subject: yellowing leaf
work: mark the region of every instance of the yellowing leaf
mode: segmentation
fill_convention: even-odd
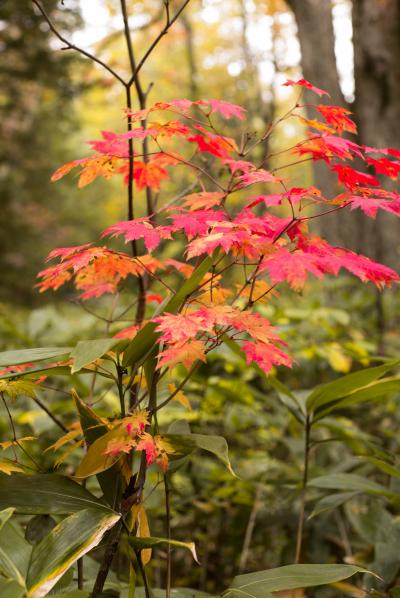
[[[28,441],[36,440],[36,438],[31,436],[27,436],[29,437],[25,437],[18,439],[10,441],[5,441],[0,443],[0,448],[5,450],[11,447],[19,444],[23,442]]]
[[[81,440],[66,448],[57,458],[54,463],[55,467],[59,467],[62,463],[64,463],[69,456],[79,448],[83,446],[83,440]]]
[[[338,343],[333,343],[327,347],[327,356],[329,363],[334,370],[343,373],[347,373],[350,371],[352,363],[352,359],[347,355],[344,352],[341,347]]]
[[[22,395],[27,396],[31,398],[35,398],[36,391],[38,387],[38,385],[32,381],[20,379],[21,380],[9,380],[0,380],[0,393],[6,393],[13,401],[17,396]]]
[[[55,451],[57,450],[67,443],[72,441],[82,434],[82,431],[80,426],[78,423],[78,427],[76,427],[58,439],[55,443],[48,447],[45,451],[51,450]]]
[[[173,400],[174,400],[178,401],[181,405],[189,410],[193,409],[192,408],[190,403],[188,399],[181,389],[174,395]],[[168,384],[168,389],[171,394],[173,394],[176,390],[176,386],[173,384]]]
[[[74,477],[81,478],[85,478],[109,469],[120,458],[121,454],[105,454],[111,440],[118,439],[121,439],[126,436],[126,431],[120,427],[117,427],[101,436],[90,445],[88,450],[76,472]]]
[[[271,289],[271,285],[263,280],[257,280],[254,284],[252,290],[250,285],[248,286],[242,291],[241,296],[248,298],[250,298],[250,292],[253,303],[260,300],[265,300],[277,295],[278,293],[275,289]],[[238,285],[239,289],[240,289],[242,285]]]
[[[150,531],[147,515],[144,506],[140,505],[137,518],[138,522],[136,537],[147,538],[151,536]],[[141,551],[141,556],[143,565],[146,566],[150,562],[152,553],[152,549],[148,548]]]
[[[0,471],[10,476],[12,472],[20,472],[24,473],[24,469],[18,464],[11,461],[1,460],[0,461]]]

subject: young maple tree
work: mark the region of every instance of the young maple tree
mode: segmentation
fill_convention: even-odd
[[[156,415],[174,399],[188,402],[182,391],[196,368],[212,350],[224,343],[242,352],[248,364],[256,364],[267,376],[275,366],[293,367],[294,360],[276,328],[257,309],[285,284],[299,292],[310,275],[319,278],[346,270],[364,282],[373,282],[379,289],[399,281],[396,271],[347,249],[330,245],[310,230],[310,223],[336,210],[359,209],[373,219],[379,209],[400,216],[400,195],[381,187],[378,175],[396,179],[400,170],[400,151],[365,147],[342,135],[357,132],[348,110],[325,104],[306,105],[317,117],[305,118],[301,98],[304,87],[323,97],[328,93],[301,79],[284,83],[299,91],[295,105],[255,139],[245,129],[246,109],[222,100],[176,100],[147,106],[139,84],[140,109],[134,110],[128,93],[127,133],[102,132],[102,139],[89,142],[95,154],[64,164],[52,175],[55,182],[72,171],[78,172],[78,187],[83,188],[98,177],[122,177],[128,191],[128,219],[109,226],[101,235],[101,243],[54,249],[47,258],[52,263],[39,274],[39,291],[56,290],[66,283],[73,283],[83,301],[123,292],[133,297],[136,313],[129,325],[108,338],[81,342],[72,350],[44,356],[69,355],[69,360],[47,365],[41,375],[51,375],[53,368],[71,367],[72,372],[93,372],[115,381],[120,403],[120,417],[102,418],[75,394],[76,407],[80,418],[54,446],[55,450],[70,443],[67,455],[85,445],[87,449],[74,476],[79,480],[96,475],[105,500],[115,513],[95,538],[97,542],[112,527],[105,555],[92,595],[100,595],[122,532],[127,533],[145,585],[146,595],[151,596],[144,568],[150,555],[145,551],[157,541],[149,536],[143,494],[148,468],[154,464],[162,470],[167,493],[169,463],[197,447],[212,451],[229,464],[224,448],[211,448],[196,434],[173,434],[160,430]],[[286,174],[286,169],[310,160],[321,161],[338,176],[338,196],[327,199],[316,187],[296,188]],[[281,123],[296,118],[309,130],[304,139],[279,152],[288,162],[270,171],[266,168],[274,154],[259,155],[264,143]],[[26,363],[8,367],[0,389],[12,398],[19,393],[32,394],[39,391],[41,380]],[[162,185],[172,177],[191,179],[191,187],[174,197],[165,197]],[[218,123],[232,119],[243,122],[243,132],[239,141],[221,133]],[[116,250],[104,244],[117,237],[129,248]],[[134,187],[145,194],[145,216]],[[355,161],[368,169],[368,174],[351,166]],[[186,374],[180,379],[176,365],[184,366]],[[168,562],[167,597],[172,582]],[[160,401],[160,387],[169,391]],[[29,374],[31,381],[24,380],[23,374]],[[15,463],[14,470],[25,471]]]

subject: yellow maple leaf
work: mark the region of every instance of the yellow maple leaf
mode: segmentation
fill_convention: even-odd
[[[168,389],[171,394],[176,393],[172,399],[178,401],[181,405],[189,410],[193,410],[192,409],[190,402],[181,389],[177,393],[176,390],[176,386],[173,384],[168,384]]]
[[[24,469],[18,464],[12,461],[0,460],[0,471],[6,474],[7,475],[11,475],[12,472],[24,472]]]
[[[0,380],[0,393],[6,393],[13,401],[17,396],[22,395],[27,396],[31,398],[35,398],[38,386],[36,383],[29,380],[19,379],[21,380]]]

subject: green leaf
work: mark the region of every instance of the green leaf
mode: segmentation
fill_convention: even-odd
[[[165,538],[151,537],[136,537],[130,536],[129,541],[130,545],[135,549],[146,549],[151,548],[157,545],[164,544],[170,545],[175,547],[188,549],[191,553],[195,561],[198,562],[195,546],[194,542],[184,542]]]
[[[312,479],[308,482],[308,486],[324,489],[347,490],[345,491],[363,492],[380,495],[393,496],[393,493],[389,492],[385,487],[373,481],[359,475],[344,473],[334,473]]]
[[[391,393],[399,392],[400,388],[400,376],[392,376],[372,383],[367,386],[344,397],[330,403],[326,406],[316,410],[314,421],[321,419],[331,412],[348,408],[364,402],[375,401]]]
[[[341,581],[359,572],[368,573],[365,569],[352,565],[318,564],[298,564],[296,565],[289,565],[273,569],[238,576],[234,578],[232,586],[222,594],[226,598],[244,598],[245,596],[253,598],[266,598],[272,592],[295,589],[324,585]]]
[[[3,522],[0,532],[0,570],[6,578],[16,581],[21,587],[25,587],[25,579],[31,555],[32,548],[24,538],[21,528],[13,521],[8,520]]]
[[[25,588],[20,585],[14,580],[0,580],[0,594],[1,598],[24,598],[25,594]]]
[[[107,339],[102,339],[81,341],[75,346],[71,352],[70,357],[74,359],[74,363],[71,369],[71,373],[75,373],[96,360],[102,357],[115,346],[121,343],[121,339],[111,338],[105,338]]]
[[[177,588],[171,588],[171,598],[217,598],[216,596],[203,592],[199,590],[188,588]],[[155,598],[165,598],[166,593],[165,589],[154,588],[156,589],[152,589],[152,596]],[[135,598],[146,598],[145,589],[142,587],[137,587],[135,591]],[[127,598],[128,595],[122,594],[121,598]],[[268,598],[268,596],[264,597]]]
[[[150,322],[140,330],[124,352],[123,365],[128,366],[138,362],[144,358],[156,342],[159,335],[155,330],[157,325],[153,322]],[[212,266],[213,262],[213,257],[206,257],[179,289],[166,305],[163,312],[176,313],[186,299],[195,289]]]
[[[106,513],[97,509],[86,509],[69,516],[60,523],[38,544],[33,548],[31,560],[27,577],[28,598],[41,598],[47,594],[65,572],[80,558],[99,544],[106,531],[115,525],[121,516],[114,513]]]
[[[187,454],[195,449],[201,449],[209,452],[213,454],[224,463],[232,475],[236,476],[231,466],[228,449],[228,445],[225,439],[220,436],[196,434],[167,434],[162,436],[169,442],[176,452],[178,458]],[[175,458],[173,454],[171,458]]]
[[[9,520],[15,511],[15,508],[10,507],[0,511],[0,531],[8,520]]]
[[[309,396],[306,401],[307,411],[310,413],[322,406],[346,396],[365,387],[381,377],[400,363],[398,359],[379,366],[365,369],[342,377],[332,382],[317,387]]]
[[[366,461],[374,465],[382,471],[392,477],[400,478],[400,469],[397,468],[383,460],[373,457],[363,457],[362,460]]]
[[[56,594],[52,594],[50,598],[90,598],[90,592],[82,590],[74,590],[76,591],[65,592],[67,593]]]
[[[23,373],[19,372],[10,372],[0,376],[0,380],[5,379],[11,380],[15,378],[21,378],[22,375],[24,380],[32,378],[37,378],[37,374],[46,374],[49,376],[71,376],[71,368],[68,364],[68,366],[46,366],[35,368],[30,369],[26,372]],[[110,379],[113,379],[112,375],[107,373],[103,371],[97,371],[97,375]],[[85,368],[80,370],[80,374],[93,374],[93,370]]]
[[[91,508],[110,512],[110,508],[103,503],[87,490],[77,483],[64,476],[56,474],[43,474],[27,475],[18,473],[10,476],[0,475],[0,508],[14,507],[19,512],[27,514],[67,514],[84,509]]]
[[[315,504],[312,513],[309,515],[308,520],[324,512],[328,512],[337,508],[353,498],[358,495],[358,492],[353,491],[349,492],[338,493],[326,496],[321,499]]]
[[[71,350],[71,347],[48,347],[46,348],[37,348],[22,350],[5,351],[0,353],[0,366],[5,366],[18,365],[26,363],[32,363],[69,354]]]

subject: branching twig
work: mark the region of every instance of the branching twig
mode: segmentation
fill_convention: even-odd
[[[87,58],[103,67],[106,70],[115,78],[121,83],[125,86],[126,83],[122,77],[113,69],[103,61],[94,55],[79,47],[72,43],[63,36],[58,30],[53,23],[46,11],[38,1],[39,0],[32,0],[33,4],[35,5],[42,15],[46,21],[50,29],[56,36],[59,40],[63,42],[66,46],[63,50],[69,49],[74,50],[83,55]]]

